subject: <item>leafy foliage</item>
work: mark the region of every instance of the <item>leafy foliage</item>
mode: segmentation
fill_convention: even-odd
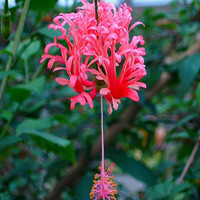
[[[71,112],[68,97],[75,95],[68,87],[62,87],[54,81],[54,75],[46,69],[46,63],[40,64],[40,60],[46,44],[54,41],[54,35],[59,36],[61,32],[48,29],[48,25],[59,12],[76,12],[76,7],[82,5],[76,0],[72,6],[63,8],[59,7],[57,0],[32,0],[28,12],[20,42],[15,56],[12,52],[20,15],[23,10],[24,0],[16,0],[16,6],[10,9],[12,16],[12,26],[13,32],[8,41],[4,41],[0,36],[0,81],[2,85],[6,77],[8,81],[0,105],[0,199],[5,200],[27,200],[44,199],[67,172],[71,175],[70,184],[62,194],[60,199],[67,200],[88,200],[93,177],[100,159],[100,157],[91,160],[91,147],[98,138],[100,133],[100,110],[99,101],[94,102],[94,109],[77,105]],[[142,81],[147,84],[147,90],[141,91],[139,106],[134,104],[137,113],[131,113],[132,120],[127,124],[106,149],[106,158],[117,165],[113,176],[119,174],[123,177],[127,173],[134,181],[126,184],[122,181],[118,186],[118,199],[129,200],[198,200],[200,195],[200,162],[198,158],[200,150],[197,151],[192,164],[182,182],[177,184],[184,167],[200,134],[199,122],[200,118],[200,43],[199,39],[200,27],[200,0],[193,0],[192,2],[180,1],[173,1],[170,7],[157,8],[157,7],[133,8],[134,17],[145,24],[145,29],[137,28],[130,32],[131,36],[137,35],[143,35],[146,42],[145,47],[147,53],[145,60],[148,75]],[[114,124],[120,123],[119,119],[123,119],[124,112],[133,106],[130,100],[123,100],[120,109],[109,116],[105,115],[105,129],[109,129]],[[80,167],[79,162],[83,155],[85,160],[78,173],[74,175],[69,169]],[[170,76],[170,81],[163,85],[162,90],[156,90],[164,83],[158,81],[166,75]],[[10,57],[12,59],[10,71],[5,69]],[[156,91],[150,99],[152,91]],[[58,72],[62,76],[67,75]],[[143,187],[138,186],[142,183]]]

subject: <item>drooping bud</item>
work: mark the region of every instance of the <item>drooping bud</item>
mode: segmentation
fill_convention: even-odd
[[[1,18],[2,20],[1,29],[1,33],[4,39],[8,39],[11,33],[11,14],[9,10],[8,9],[8,2],[7,0],[5,1],[4,12],[3,10]]]

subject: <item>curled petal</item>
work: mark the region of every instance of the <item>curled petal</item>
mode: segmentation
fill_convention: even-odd
[[[84,93],[83,95],[79,95],[77,96],[77,100],[81,105],[85,105],[86,103],[86,101],[84,97],[83,98]]]
[[[56,81],[57,82],[61,85],[69,85],[70,82],[68,82],[70,81],[64,78],[57,78],[55,79]]]
[[[95,69],[87,69],[87,71],[95,75],[98,75],[100,73]]]
[[[117,105],[121,102],[120,101],[119,99],[112,99],[113,107],[116,111],[117,110],[119,105]]]
[[[103,95],[103,96],[108,94],[109,92],[110,94],[110,90],[107,88],[103,88],[100,90],[100,94]]]
[[[111,35],[110,33],[107,39],[107,40],[112,39],[117,40],[118,39],[118,35],[115,33],[111,33]]]
[[[85,92],[84,91],[84,96],[86,99],[91,109],[92,107],[93,109],[93,102],[89,94]]]
[[[110,116],[113,110],[111,104],[112,103],[108,103],[109,107],[108,108],[108,113]]]
[[[61,70],[66,70],[66,68],[62,67],[57,67],[55,68],[54,68],[53,72]]]
[[[133,29],[138,25],[140,24],[144,26],[145,28],[145,25],[141,22],[136,22],[129,28],[129,32]]]
[[[55,58],[51,58],[53,59],[50,59],[47,65],[47,68],[50,69],[51,69],[55,61]]]
[[[68,70],[70,71],[71,70],[72,62],[74,58],[74,56],[70,56],[70,57],[67,62],[67,67],[66,65],[67,69]]]
[[[53,46],[55,46],[55,43],[51,43],[47,45],[44,50],[45,54],[48,54],[49,49]]]

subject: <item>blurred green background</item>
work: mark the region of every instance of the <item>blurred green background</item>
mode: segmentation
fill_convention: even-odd
[[[88,105],[83,107],[78,104],[72,112],[68,98],[75,94],[69,87],[58,85],[54,80],[57,74],[45,68],[47,63],[40,64],[41,55],[43,54],[45,45],[53,41],[54,35],[60,34],[48,29],[48,25],[58,13],[76,12],[76,7],[81,6],[80,2],[75,0],[71,4],[59,5],[57,0],[31,0],[28,7],[28,0],[15,0],[15,6],[10,8],[12,25],[12,34],[7,42],[0,35],[0,79],[1,83],[0,110],[0,200],[88,200],[93,178],[99,164],[100,158],[99,140],[100,134],[100,101],[98,96],[94,102],[94,109],[90,109]],[[133,21],[142,21],[147,27],[139,26],[130,32],[131,38],[135,35],[142,35],[146,42],[145,46],[147,54],[145,60],[147,75],[143,80],[147,85],[147,89],[140,91],[140,103],[135,103],[128,99],[123,99],[119,109],[108,116],[106,102],[104,106],[105,113],[106,149],[106,159],[117,164],[114,173],[115,180],[118,184],[118,200],[200,200],[200,149],[198,148],[200,132],[200,6],[200,0],[186,1],[172,1],[169,5],[141,6],[134,6],[134,2],[125,2],[133,8]],[[183,180],[179,179],[193,150],[194,159]],[[25,20],[21,24],[25,23],[21,33],[19,33],[21,15]],[[19,38],[18,48],[15,48],[17,37]],[[123,1],[116,1],[117,5]],[[2,0],[1,5],[5,2]]]

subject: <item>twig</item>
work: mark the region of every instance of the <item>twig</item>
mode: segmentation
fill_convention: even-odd
[[[8,61],[6,65],[5,71],[9,71],[11,67],[12,63],[15,58],[16,53],[17,51],[21,36],[25,22],[29,6],[30,2],[30,0],[25,0],[25,1],[23,9],[19,23],[17,30],[17,31],[14,41],[12,52],[12,56],[9,56],[9,57]],[[4,93],[7,83],[7,77],[5,77],[2,81],[0,91],[0,108],[1,110],[4,94]]]
[[[183,180],[187,173],[189,168],[193,162],[195,156],[197,152],[200,142],[200,137],[198,137],[197,141],[189,158],[184,168],[180,177],[177,182],[177,184],[180,184]]]

